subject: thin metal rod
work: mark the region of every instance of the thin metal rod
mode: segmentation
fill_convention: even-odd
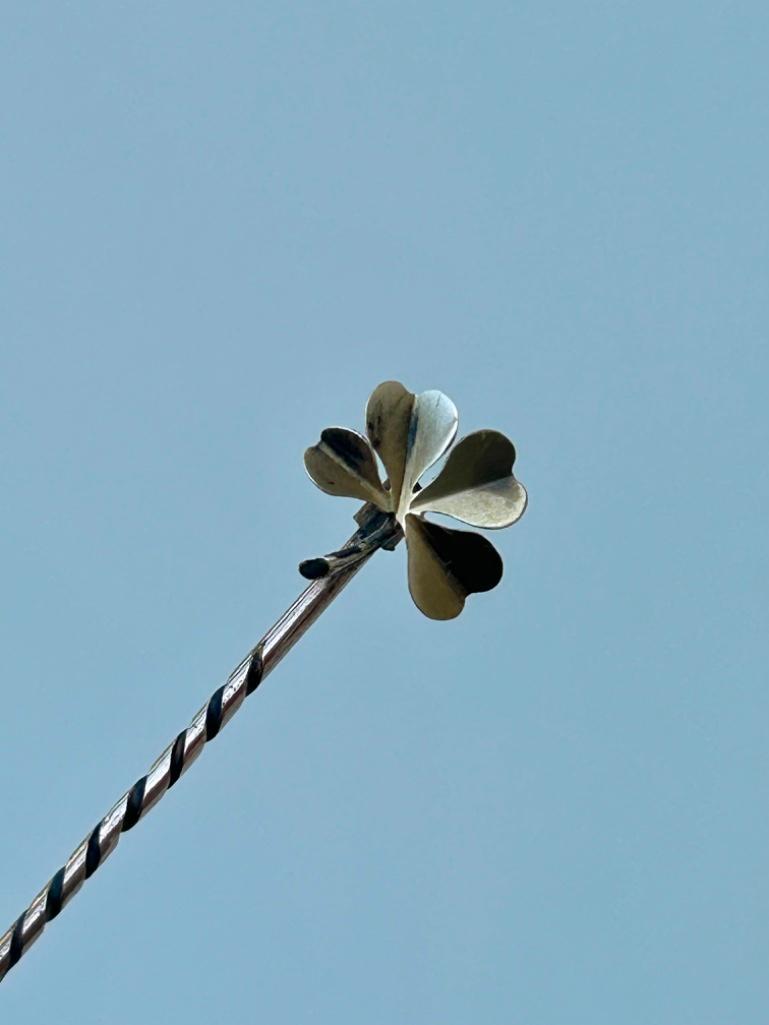
[[[379,547],[394,547],[403,537],[395,522],[370,506],[365,506],[356,516],[360,526],[344,547],[365,545],[369,549],[363,557],[328,576],[313,581],[233,671],[225,683],[218,688],[189,724],[163,752],[148,771],[119,800],[83,840],[15,922],[0,938],[0,982],[80,888],[114,850],[122,833],[132,828],[178,780],[201,752],[205,743],[215,737],[242,705],[246,697],[253,692]]]

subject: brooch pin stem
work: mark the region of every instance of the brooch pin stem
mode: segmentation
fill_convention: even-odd
[[[214,739],[251,694],[337,596],[369,558],[382,546],[394,547],[403,537],[392,517],[384,515],[372,505],[364,505],[356,516],[359,526],[345,546],[337,552],[339,568],[321,579],[314,579],[292,605],[241,662],[195,716],[189,726],[181,731],[150,768],[120,799],[95,826],[17,919],[0,938],[0,982],[87,880],[115,849],[122,834],[135,826],[139,821],[182,776],[210,740]]]
[[[393,515],[383,513],[370,503],[363,507],[358,515],[365,513],[361,526],[363,530],[358,540],[339,550],[320,557],[304,560],[299,566],[299,573],[308,580],[320,579],[350,568],[369,556],[380,547],[391,551],[403,537],[403,532]]]

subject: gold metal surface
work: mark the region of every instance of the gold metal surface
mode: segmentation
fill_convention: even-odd
[[[395,511],[398,506],[402,488],[408,445],[408,437],[414,400],[415,396],[397,381],[388,381],[378,386],[369,398],[366,409],[366,427],[369,440],[382,461],[388,477],[391,498],[388,511]]]
[[[390,502],[380,479],[375,456],[366,438],[357,432],[344,428],[334,427],[323,430],[319,443],[306,450],[304,460],[308,474],[320,489],[331,495],[356,498],[373,503],[380,508],[386,508]]]
[[[487,539],[476,533],[450,529],[430,522],[418,516],[407,515],[405,533],[408,552],[408,579],[411,596],[420,610],[430,618],[440,620],[455,618],[464,609],[465,599],[470,593],[487,591],[495,587],[501,578],[503,570],[502,560],[494,547]]]
[[[408,549],[408,581],[413,600],[424,614],[434,619],[451,619],[461,612],[468,594],[492,589],[502,576],[502,560],[489,541],[477,534],[447,529],[424,518],[427,513],[445,514],[472,526],[496,529],[514,524],[526,510],[527,492],[511,471],[516,457],[514,445],[501,433],[493,430],[479,430],[457,443],[436,479],[420,490],[419,479],[450,447],[457,431],[458,413],[452,401],[438,390],[414,394],[397,381],[387,381],[375,388],[366,406],[367,439],[355,432],[333,427],[323,432],[320,443],[307,451],[304,459],[311,478],[327,493],[366,498],[404,530]],[[357,553],[347,552],[304,561],[302,571],[307,576],[332,575],[354,561]],[[374,452],[380,457],[389,480],[382,486]]]
[[[512,442],[499,432],[491,430],[482,430],[464,437],[451,451],[444,467],[436,479],[413,498],[409,507],[412,513],[431,512],[445,514],[473,526],[491,529],[502,528],[513,524],[522,516],[526,506],[527,496],[523,485],[514,477],[512,469],[516,454]]]
[[[391,509],[401,524],[407,512],[414,488],[422,474],[444,454],[453,441],[458,426],[458,416],[456,408],[449,398],[439,391],[434,390],[415,395],[398,382],[385,382],[374,391],[367,405],[366,422],[370,441],[382,460],[388,475],[391,493]]]

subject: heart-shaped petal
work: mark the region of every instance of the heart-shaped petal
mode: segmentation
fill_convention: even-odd
[[[366,413],[367,432],[373,446],[382,460],[388,473],[393,509],[402,524],[416,484],[423,473],[443,455],[453,440],[457,430],[458,416],[456,408],[449,398],[439,391],[428,391],[415,396],[398,382],[390,381],[377,387],[369,400]]]
[[[389,511],[390,499],[381,482],[374,454],[366,438],[357,432],[343,428],[327,428],[322,433],[318,444],[306,450],[304,459],[307,472],[315,484],[323,491],[332,495],[357,498],[373,503],[385,511]]]
[[[379,385],[370,396],[366,410],[366,427],[369,440],[382,461],[387,472],[393,510],[397,508],[400,498],[406,461],[410,423],[415,396],[397,381],[388,381]]]
[[[406,515],[405,530],[408,552],[408,572],[409,588],[414,602],[424,614],[433,619],[444,620],[456,617],[463,609],[466,597],[471,593],[487,591],[495,587],[501,578],[503,570],[502,560],[493,545],[481,535],[463,531],[452,530],[429,522],[418,516]]]
[[[512,442],[499,432],[491,430],[482,430],[466,436],[453,448],[439,476],[415,497],[411,504],[411,511],[443,513],[473,526],[488,528],[500,528],[511,525],[521,517],[526,508],[527,496],[525,489],[512,473],[516,453]]]

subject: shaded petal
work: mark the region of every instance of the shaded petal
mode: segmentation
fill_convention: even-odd
[[[393,509],[397,508],[400,497],[405,467],[410,423],[415,396],[397,381],[388,381],[378,386],[371,395],[366,407],[366,427],[369,440],[384,464],[388,476]]]
[[[511,525],[521,517],[527,505],[527,496],[524,486],[513,476],[512,469],[516,454],[512,442],[498,431],[482,430],[469,435],[458,443],[451,452],[444,467],[436,479],[416,495],[411,504],[411,511],[443,513],[477,527],[499,528]]]
[[[488,591],[497,585],[503,573],[502,559],[489,541],[478,534],[450,529],[431,523],[418,516],[407,515],[405,529],[408,552],[408,573],[409,587],[413,600],[422,612],[432,619],[443,620],[454,618],[462,611],[466,598],[470,593]]]
[[[386,512],[389,508],[389,497],[381,482],[374,454],[366,438],[357,432],[343,428],[328,428],[323,431],[318,444],[306,450],[304,459],[307,472],[315,484],[326,493],[338,496],[352,497],[372,502]]]
[[[458,416],[456,408],[449,398],[439,391],[434,390],[415,395],[398,382],[386,382],[373,391],[366,412],[367,431],[372,444],[384,463],[389,478],[393,508],[402,523],[414,488],[421,474],[443,455],[453,440],[457,430]]]

